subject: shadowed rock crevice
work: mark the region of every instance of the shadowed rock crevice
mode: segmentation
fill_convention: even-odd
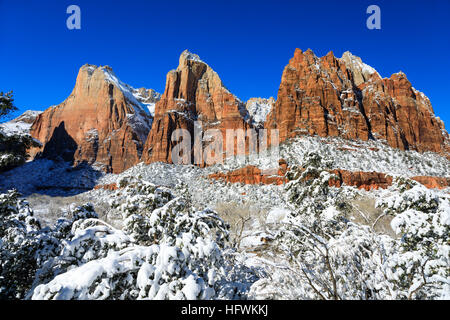
[[[372,132],[372,126],[370,121],[367,115],[366,114],[363,104],[363,97],[362,92],[359,88],[354,86],[353,89],[355,92],[356,98],[358,99],[359,105],[359,110],[361,113],[366,123],[368,132],[368,139],[371,140],[375,140],[374,136]]]

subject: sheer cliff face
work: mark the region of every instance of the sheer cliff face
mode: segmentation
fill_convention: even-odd
[[[371,125],[371,129],[373,136],[377,139],[386,140],[390,146],[404,150],[406,149],[415,150],[421,152],[430,151],[447,154],[450,152],[449,135],[445,130],[443,122],[435,116],[429,99],[422,93],[414,89],[411,84],[403,73],[397,73],[386,79],[373,78],[359,86],[362,93],[362,103]]]
[[[120,172],[138,163],[140,159],[144,143],[151,126],[152,119],[133,95],[132,88],[120,82],[109,67],[99,67],[86,65],[81,68],[77,77],[75,88],[69,97],[60,105],[51,107],[38,116],[31,129],[31,135],[43,143],[43,148],[31,150],[31,156],[35,155],[53,158],[63,155],[64,160],[73,161],[75,165],[84,162],[101,165],[106,172]]]
[[[224,139],[223,149],[226,153],[226,129],[246,129],[252,126],[258,128],[279,129],[280,142],[297,135],[339,136],[346,139],[381,140],[393,147],[405,150],[432,151],[450,156],[450,140],[442,122],[435,116],[429,100],[425,95],[413,88],[403,72],[384,79],[372,68],[348,52],[338,59],[331,52],[320,59],[310,50],[304,52],[298,49],[283,72],[276,102],[272,99],[250,99],[246,105],[226,89],[217,73],[196,55],[186,51],[181,54],[178,67],[167,74],[165,90],[163,96],[150,89],[135,89],[121,82],[110,68],[85,65],[80,69],[73,92],[63,103],[48,109],[37,117],[31,128],[31,135],[44,143],[42,148],[30,150],[31,155],[53,158],[60,157],[75,164],[85,162],[102,166],[104,171],[119,173],[140,162],[172,162],[172,149],[179,141],[171,142],[172,134],[176,129],[186,129],[191,135],[191,149],[194,145],[194,121],[201,121],[203,130],[218,129]],[[204,139],[199,145],[203,148],[211,143]]]
[[[202,121],[203,130],[212,129],[220,129],[224,138],[226,129],[245,129],[248,125],[245,120],[248,116],[245,105],[225,88],[217,73],[213,70],[196,55],[185,51],[180,56],[178,68],[169,72],[167,75],[165,91],[160,100],[155,107],[155,118],[144,149],[143,160],[148,163],[158,161],[171,162],[171,149],[178,142],[171,142],[171,137],[174,130],[179,129],[187,129],[191,134],[193,144],[194,121]]]
[[[348,139],[359,139],[363,140],[374,139],[385,140],[391,147],[421,151],[449,152],[449,139],[442,122],[435,116],[428,98],[413,88],[403,73],[395,74],[389,78],[382,79],[374,69],[362,63],[360,59],[347,52],[340,58],[335,58],[332,52],[321,58],[316,57],[311,50],[304,52],[298,49],[284,70],[276,104],[264,126],[280,129],[280,141],[299,134],[326,136],[338,136]]]

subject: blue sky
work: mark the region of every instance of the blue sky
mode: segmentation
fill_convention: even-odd
[[[13,0],[0,0],[0,91],[15,90],[15,104],[23,111],[27,109],[41,110],[63,101],[72,90],[79,67],[86,63],[111,66],[121,80],[135,87],[153,88],[160,92],[164,90],[166,73],[177,66],[179,55],[185,48],[196,53],[218,72],[226,86],[241,99],[276,96],[283,69],[293,55],[295,48],[312,49],[319,57],[331,50],[339,57],[348,50],[360,57],[385,77],[402,70],[417,90],[423,91],[431,100],[436,114],[450,127],[449,99],[450,79],[446,72],[450,69],[450,0],[411,1],[399,0],[392,1],[366,0],[317,1],[257,0],[161,1],[45,0],[35,1]],[[66,9],[71,3],[81,7],[81,30],[67,30],[66,25]],[[366,25],[366,9],[371,3],[381,7],[381,30],[367,30]]]

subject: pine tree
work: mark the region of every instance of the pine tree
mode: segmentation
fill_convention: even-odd
[[[13,92],[11,91],[6,93],[2,92],[0,92],[0,119],[7,115],[11,112],[18,110],[16,106],[15,107],[13,103],[14,101],[13,96]]]
[[[32,147],[36,147],[40,146],[39,142],[31,137],[28,133],[25,134],[11,133],[0,128],[0,172],[10,170],[25,163],[28,157],[27,150]],[[16,106],[14,106],[13,92],[12,91],[5,93],[0,91],[0,120],[14,111],[18,110]]]

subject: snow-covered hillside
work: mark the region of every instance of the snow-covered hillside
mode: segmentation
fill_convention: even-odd
[[[290,183],[285,186],[251,186],[206,180],[203,169],[190,166],[175,166],[167,164],[138,165],[119,175],[107,175],[98,179],[100,183],[117,183],[118,190],[98,189],[79,194],[76,203],[65,207],[58,221],[48,221],[49,227],[41,228],[31,208],[13,192],[0,196],[1,229],[13,234],[16,241],[3,236],[1,256],[9,265],[1,271],[0,292],[1,296],[37,299],[382,299],[448,299],[450,295],[450,281],[448,236],[450,229],[450,196],[445,191],[429,190],[414,181],[399,179],[387,190],[367,192],[348,187],[332,188],[328,186],[330,161],[313,152],[306,154],[302,162],[303,172],[292,172]],[[25,265],[35,265],[34,269],[25,276],[21,271]],[[25,259],[21,247],[32,253]],[[19,286],[11,285],[20,278]],[[380,225],[392,231],[386,233]],[[367,204],[373,198],[373,207]]]
[[[23,114],[14,120],[0,124],[0,172],[7,171],[24,164],[28,157],[27,152],[28,148],[41,146],[41,143],[30,135],[30,129],[32,124],[40,112],[34,111],[27,111]]]
[[[68,164],[44,159],[30,162],[0,175],[0,234],[12,234],[16,240],[1,236],[1,261],[8,261],[0,278],[0,296],[36,299],[450,299],[450,262],[448,238],[450,231],[450,198],[448,190],[431,190],[407,178],[416,175],[448,176],[449,160],[432,153],[405,152],[390,148],[382,143],[350,141],[335,138],[299,137],[281,146],[279,155],[286,159],[291,167],[302,167],[304,171],[288,171],[289,184],[283,185],[255,185],[233,184],[207,178],[209,174],[239,168],[235,162],[204,168],[161,163],[139,164],[120,174],[105,174],[89,166],[72,167]],[[367,191],[346,186],[335,188],[328,185],[331,168],[385,172],[395,177],[392,186],[386,189]],[[26,276],[21,272],[25,264],[36,266]],[[16,192],[6,191],[17,188],[29,200],[27,205]],[[251,162],[261,167],[267,166],[267,158]],[[23,248],[34,254],[23,257]]]
[[[16,118],[10,121],[0,124],[0,129],[4,134],[8,135],[19,134],[19,135],[28,134],[33,123],[37,116],[43,112],[41,111],[26,110],[23,114]]]
[[[139,113],[143,111],[149,111],[153,118],[154,114],[154,110],[152,114],[151,109],[155,110],[154,109],[154,105],[160,98],[162,95],[152,89],[148,89],[143,88],[137,89],[121,81],[116,75],[111,68],[106,66],[107,67],[102,67],[106,80],[113,84],[117,87],[122,91],[126,98],[131,104],[137,108],[136,113]]]
[[[333,161],[333,169],[342,169],[352,171],[380,172],[395,176],[409,177],[418,176],[434,176],[445,177],[449,176],[450,170],[450,161],[447,157],[431,152],[420,153],[415,151],[404,151],[390,147],[381,141],[372,141],[348,140],[337,137],[331,137],[323,138],[315,136],[299,136],[279,145],[279,154],[275,158],[261,157],[248,157],[244,165],[254,165],[262,169],[267,169],[274,165],[278,164],[278,158],[284,158],[290,166],[299,165],[306,154],[310,152],[316,152],[325,158]],[[224,161],[223,165],[212,166],[211,170],[220,172],[237,169],[243,165],[239,161]]]
[[[250,185],[228,184],[220,180],[212,180],[207,178],[209,174],[216,172],[224,172],[239,168],[242,164],[238,165],[234,162],[226,162],[222,165],[217,165],[205,168],[193,166],[174,165],[162,163],[155,163],[148,165],[141,163],[120,174],[103,174],[99,168],[87,166],[81,166],[73,169],[67,164],[43,159],[36,161],[30,162],[16,169],[0,174],[0,192],[5,192],[10,189],[15,188],[25,195],[36,193],[43,193],[55,196],[59,196],[80,194],[90,201],[95,201],[99,194],[108,192],[101,190],[90,190],[96,185],[106,185],[118,182],[125,177],[140,177],[154,184],[174,188],[179,185],[187,185],[192,192],[193,199],[198,206],[209,206],[213,207],[218,203],[234,202],[239,203],[254,201],[262,210],[267,210],[280,204],[283,194],[282,187],[271,185]],[[297,138],[280,146],[280,157],[286,159],[290,166],[301,164],[303,157],[309,152],[316,152],[324,158],[332,160],[332,168],[354,171],[376,171],[400,177],[425,176],[447,176],[450,171],[450,162],[445,158],[433,153],[422,154],[412,151],[402,151],[391,148],[381,143],[352,142],[337,138],[329,138],[309,137],[305,136]],[[266,157],[252,161],[247,161],[244,165],[252,164],[263,168],[267,168],[268,162]],[[200,194],[196,190],[206,190]]]

